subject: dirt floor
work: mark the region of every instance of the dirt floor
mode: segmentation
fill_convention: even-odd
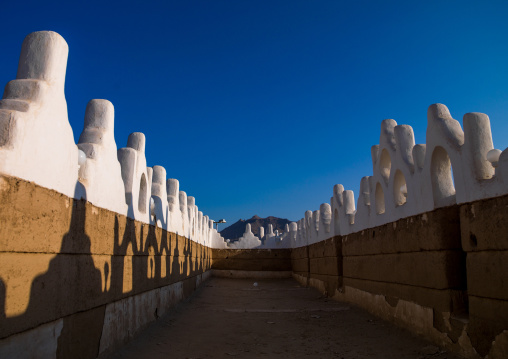
[[[110,358],[203,358],[348,358],[414,358],[453,359],[457,357],[393,325],[383,321],[354,306],[327,299],[314,289],[302,287],[294,279],[272,280],[256,280],[211,278],[190,298],[176,307],[167,315],[161,318],[122,349],[110,356]]]

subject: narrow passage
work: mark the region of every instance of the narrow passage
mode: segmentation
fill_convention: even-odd
[[[227,358],[387,358],[456,359],[454,355],[391,324],[383,321],[356,307],[326,298],[314,289],[302,287],[294,279],[268,280],[226,279],[212,277],[197,290],[192,297],[177,306],[110,358],[187,358],[192,359]]]

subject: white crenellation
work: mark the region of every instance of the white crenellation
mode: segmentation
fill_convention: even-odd
[[[297,232],[298,234],[297,227],[298,229],[297,223],[291,222],[290,224],[286,224],[284,232],[266,239],[262,245],[255,248],[264,249],[274,249],[289,248],[293,247],[297,240]],[[262,226],[260,229],[260,234],[262,229],[264,229]]]
[[[122,178],[124,183],[125,193],[125,200],[128,206],[127,217],[138,220],[146,223],[150,223],[150,212],[149,207],[151,195],[151,183],[146,165],[145,150],[145,137],[143,133],[135,132],[129,135],[127,143],[127,147],[119,149],[117,153],[121,168]]]
[[[125,202],[125,196],[124,185],[121,173],[121,167],[117,155],[117,148],[114,136],[114,108],[111,102],[106,100],[94,99],[87,104],[85,114],[84,127],[78,142],[78,148],[84,152],[86,156],[86,161],[79,169],[79,180],[86,189],[86,199],[90,202],[99,207],[108,209],[115,212],[123,214],[127,214],[127,206]]]
[[[266,232],[264,232],[264,241],[265,243],[271,240],[271,238],[275,236],[275,235],[273,231],[273,225],[268,223]]]
[[[327,203],[323,203],[320,207],[319,216],[319,228],[322,229],[318,232],[318,236],[319,240],[323,240],[327,238],[324,237],[329,237],[331,232],[331,228],[332,216],[331,205]]]
[[[202,230],[203,224],[203,215],[202,211],[198,211],[197,220],[197,229],[196,233],[197,233],[195,241],[202,244],[203,228]]]
[[[181,231],[178,233],[181,233],[187,237],[188,237],[189,225],[189,219],[187,207],[187,196],[186,192],[182,191],[179,191],[179,203],[180,211]]]
[[[242,249],[255,248],[261,246],[261,242],[258,237],[253,234],[251,230],[251,225],[248,223],[246,226],[245,232],[241,238],[237,241],[233,243],[230,244],[229,248],[236,249]]]
[[[210,234],[209,221],[209,217],[210,216],[207,215],[203,216],[203,220],[202,224],[203,230],[203,243],[205,246],[209,246],[210,242],[209,238]]]
[[[157,226],[167,230],[168,228],[168,213],[169,211],[168,206],[166,186],[166,171],[164,167],[160,166],[152,166],[153,175],[152,173],[151,197],[154,203],[154,210],[153,219],[151,219],[151,223],[157,225]]]
[[[128,139],[127,147],[118,149],[114,138],[114,107],[109,101],[97,99],[89,101],[85,113],[84,126],[77,146],[68,120],[67,107],[64,91],[68,51],[68,45],[59,34],[49,31],[30,33],[23,42],[16,79],[7,83],[0,105],[0,173],[24,179],[74,198],[84,198],[95,205],[146,223],[154,223],[166,229],[190,234],[189,220],[192,216],[192,232],[201,243],[210,243],[216,238],[218,247],[223,248],[226,242],[207,223],[208,217],[198,213],[196,205],[188,208],[186,195],[178,192],[178,181],[170,179],[166,188],[166,170],[159,166],[147,167],[145,155],[145,136],[141,133],[132,133]],[[176,182],[176,192],[172,186]],[[196,221],[199,215],[202,222]]]
[[[64,89],[68,52],[68,44],[58,33],[47,31],[30,33],[23,41],[16,79],[7,83],[0,105],[0,172],[6,174],[34,182],[41,186],[52,189],[71,197],[80,198],[85,195],[78,184],[78,149],[74,141],[72,129],[68,121],[67,106]]]
[[[152,223],[214,248],[226,248],[227,244],[213,226],[213,221],[199,211],[194,198],[179,190],[177,179],[166,179],[166,170],[160,166],[146,167],[145,135],[136,131],[129,136],[126,147],[117,150],[114,134],[114,107],[108,100],[92,100],[87,105],[83,130],[76,146],[68,119],[64,90],[68,51],[68,45],[59,34],[48,31],[30,33],[23,42],[16,79],[7,83],[0,105],[0,173],[24,179],[74,198],[84,198],[99,207],[108,209],[146,223]],[[382,121],[379,144],[371,147],[372,175],[363,177],[360,182],[360,194],[356,203],[353,192],[340,185],[334,186],[330,203],[322,204],[318,211],[306,211],[303,219],[291,224],[281,235],[275,235],[271,226],[260,231],[260,240],[247,230],[243,238],[256,247],[264,240],[264,246],[276,248],[287,245],[297,247],[308,245],[335,236],[356,232],[443,207],[504,195],[508,193],[508,149],[502,151],[493,147],[489,116],[481,113],[468,113],[463,116],[463,126],[453,118],[445,105],[434,104],[428,107],[426,144],[415,144],[413,130],[409,125],[399,125],[392,119]]]
[[[463,116],[464,131],[458,121],[453,119],[447,107],[441,104],[434,104],[429,107],[427,115],[428,122],[426,144],[415,144],[413,130],[409,125],[398,125],[393,119],[382,121],[379,145],[372,146],[371,150],[373,174],[362,178],[360,184],[360,195],[355,209],[353,191],[345,191],[342,185],[335,185],[330,204],[333,225],[329,234],[323,235],[327,230],[326,221],[321,220],[317,229],[318,240],[359,231],[439,208],[508,194],[508,149],[502,151],[494,149],[488,115],[480,113],[468,113]],[[316,212],[307,211],[304,218],[298,222],[298,230],[294,247],[304,246],[315,242],[313,223]],[[320,207],[321,216],[326,212]]]
[[[189,222],[188,237],[189,238],[194,238],[195,234],[195,221],[196,223],[195,215],[196,209],[195,202],[195,198],[191,196],[187,196],[187,213]]]
[[[172,232],[180,233],[185,235],[185,223],[182,217],[182,209],[183,213],[187,213],[186,208],[186,196],[185,192],[183,192],[182,201],[184,199],[183,206],[180,201],[181,193],[179,190],[179,180],[172,178],[166,180],[166,187],[168,207],[169,216],[168,223],[168,230]]]

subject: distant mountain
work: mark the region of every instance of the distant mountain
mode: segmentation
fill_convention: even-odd
[[[285,225],[291,223],[288,219],[284,219],[271,216],[264,218],[254,215],[253,217],[247,220],[241,219],[229,226],[220,231],[220,233],[225,239],[229,239],[232,241],[239,239],[245,233],[246,224],[251,224],[251,229],[254,235],[259,236],[259,228],[264,226],[266,235],[268,228],[268,224],[272,224],[274,234],[277,229],[279,232],[283,232],[285,228]]]

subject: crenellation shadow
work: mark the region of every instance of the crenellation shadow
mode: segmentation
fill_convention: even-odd
[[[86,201],[73,199],[70,225],[67,233],[63,236],[59,252],[50,260],[47,271],[35,277],[31,284],[27,308],[22,314],[7,318],[5,310],[5,286],[2,282],[0,293],[1,312],[0,317],[2,321],[0,338],[48,323],[53,322],[59,318],[63,318],[61,329],[57,344],[57,358],[64,358],[72,357],[73,353],[79,353],[78,357],[94,357],[98,355],[99,342],[104,316],[104,306],[100,306],[102,299],[103,290],[101,272],[95,267],[91,250],[91,241],[85,230],[86,218]],[[77,182],[75,189],[76,196],[87,192],[81,183]],[[31,256],[23,254],[20,265],[30,265]],[[82,326],[78,323],[87,323],[87,334],[83,335]],[[96,310],[88,310],[96,306]],[[80,313],[79,317],[74,313]]]
[[[61,323],[61,332],[54,337],[58,358],[95,358],[99,354],[108,304],[137,294],[181,281],[190,284],[193,280],[185,281],[188,277],[200,274],[205,268],[203,258],[206,254],[203,246],[200,254],[192,257],[193,244],[190,240],[152,225],[143,224],[125,216],[114,214],[108,220],[113,227],[112,231],[100,238],[101,234],[89,225],[88,229],[94,232],[87,233],[86,222],[90,204],[86,200],[69,199],[72,205],[68,229],[61,239],[59,250],[49,262],[48,269],[43,273],[35,277],[31,283],[27,308],[22,314],[8,318],[5,310],[8,286],[0,278],[0,339],[50,322],[59,331],[57,323]],[[75,191],[76,195],[86,193],[86,189],[78,181]],[[96,250],[96,241],[103,241],[98,252],[94,253],[92,249]],[[45,253],[35,253],[35,260],[49,254]],[[104,262],[104,256],[109,256]]]

